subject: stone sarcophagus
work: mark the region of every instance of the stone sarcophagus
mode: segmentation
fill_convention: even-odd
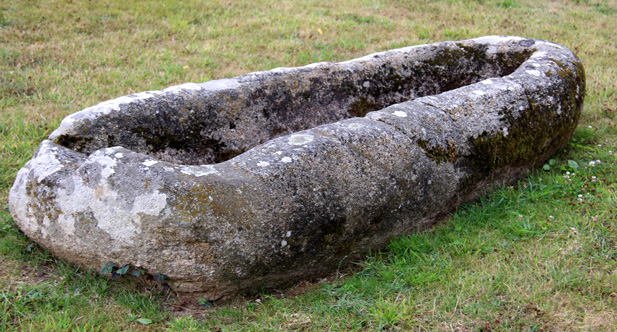
[[[429,227],[462,202],[469,201],[494,186],[510,182],[542,162],[566,144],[577,124],[586,90],[582,64],[567,48],[545,41],[515,37],[492,36],[457,42],[444,42],[397,49],[339,63],[319,63],[297,68],[281,68],[197,84],[185,84],[158,91],[144,92],[107,101],[68,116],[40,147],[33,158],[19,171],[9,197],[11,211],[17,224],[32,239],[70,262],[97,269],[107,263],[126,264],[168,276],[171,287],[184,292],[200,292],[209,300],[243,291],[285,286],[298,280],[325,275],[371,249],[383,248],[390,237]]]

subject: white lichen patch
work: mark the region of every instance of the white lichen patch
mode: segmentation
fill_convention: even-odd
[[[202,88],[199,84],[191,83],[187,83],[183,84],[169,87],[161,91],[164,93],[174,93],[174,94],[183,90],[189,90],[187,91],[194,90],[201,90]]]
[[[124,156],[123,155],[122,153],[117,153],[113,155],[115,156],[113,157],[120,159]]]
[[[481,96],[486,94],[487,93],[481,90],[473,90],[473,92],[472,90],[473,94]]]
[[[309,68],[309,69],[318,67],[323,66],[330,65],[330,63],[328,62],[316,62],[318,63],[314,63],[303,66],[302,68]]]
[[[63,168],[62,163],[57,159],[56,155],[56,151],[51,146],[49,141],[44,141],[41,145],[37,154],[36,158],[33,159],[31,163],[31,169],[34,175],[39,183],[44,179],[49,176],[57,172]]]
[[[63,180],[63,187],[57,189],[56,203],[61,212],[58,216],[57,225],[60,231],[69,236],[75,236],[75,221],[80,214],[91,213],[96,220],[99,227],[110,235],[112,239],[125,241],[131,243],[130,238],[126,240],[126,235],[130,235],[134,234],[134,225],[130,224],[122,219],[116,219],[116,222],[121,221],[122,230],[117,230],[113,225],[115,218],[122,217],[118,214],[121,210],[108,205],[116,200],[117,194],[110,189],[106,181],[101,181],[96,187],[92,188],[85,183],[79,176],[74,176]]]
[[[289,144],[298,146],[299,145],[303,145],[308,143],[314,140],[314,136],[307,134],[295,134],[290,136],[288,142]]]
[[[269,163],[264,161],[261,161],[257,163],[257,166],[262,167],[266,167],[270,165]]]
[[[51,225],[51,221],[49,217],[50,216],[45,215],[43,219],[43,226],[45,226],[45,228],[49,228]]]
[[[530,59],[537,58],[542,58],[546,56],[547,54],[547,52],[541,51],[537,51],[539,52],[535,52],[531,55]]]
[[[398,117],[404,118],[407,117],[407,113],[406,113],[402,111],[396,111],[392,114]]]
[[[180,170],[183,174],[189,175],[193,175],[199,177],[208,175],[213,174],[219,174],[219,172],[211,165],[202,165],[198,166],[182,166]]]
[[[137,93],[120,97],[107,101],[101,103],[89,108],[87,108],[83,111],[90,109],[95,112],[101,112],[104,116],[112,112],[110,111],[119,111],[121,105],[126,104],[138,102],[147,100],[162,93],[162,91],[146,91]]]
[[[530,75],[536,76],[539,77],[543,74],[540,71],[536,70],[526,70],[525,72]]]
[[[382,119],[383,118],[381,112],[379,111],[374,111],[376,112],[371,112],[369,113],[365,116],[366,118],[371,120],[378,121]]]
[[[523,40],[525,39],[521,37],[511,36],[503,36],[493,35],[491,36],[486,36],[473,39],[472,40],[478,43],[494,44],[508,42],[514,42]]]
[[[109,178],[112,174],[116,173],[114,169],[117,165],[117,160],[105,155],[101,156],[94,156],[94,154],[90,157],[96,157],[87,161],[86,160],[86,164],[95,163],[99,164],[101,167],[101,177],[105,179]]]
[[[286,163],[291,163],[292,161],[293,160],[289,157],[283,157],[281,160],[281,162]]]
[[[75,132],[75,125],[74,125],[77,119],[73,114],[71,114],[63,119],[60,124],[58,128],[51,133],[49,137],[50,140],[54,140],[58,137],[63,134],[74,134]],[[78,113],[73,113],[76,114]]]
[[[165,208],[167,199],[167,195],[158,192],[158,190],[154,192],[149,194],[143,194],[136,197],[132,207],[131,213],[135,214],[142,213],[148,215],[158,216],[163,209]]]
[[[57,219],[56,223],[62,230],[64,234],[70,235],[74,235],[75,231],[75,222],[74,213],[72,214],[60,214]]]
[[[541,44],[542,44],[555,48],[560,49],[564,49],[564,47],[558,44],[551,42],[547,41],[537,40],[536,43]]]
[[[384,55],[387,52],[379,52],[375,53],[360,57],[345,61],[339,63],[342,64],[348,64],[360,62],[369,61]]]
[[[485,80],[484,80],[478,83],[480,83],[486,85],[490,85],[494,84],[492,80],[493,79],[487,79]]]
[[[352,123],[348,125],[347,128],[353,130],[359,129],[364,127],[364,125],[357,123]]]
[[[127,187],[123,181],[110,181],[103,173],[112,174],[109,170],[113,164],[107,159],[98,156],[95,161],[103,161],[101,171],[101,179],[96,183],[91,183],[77,174],[64,179],[56,190],[56,202],[59,212],[55,228],[68,236],[74,237],[77,227],[76,223],[82,216],[91,215],[96,222],[88,227],[95,227],[108,234],[113,241],[118,241],[128,244],[133,243],[134,239],[141,231],[141,215],[149,215],[158,216],[166,206],[167,200],[167,195],[159,192],[157,188],[151,187],[147,189],[145,183],[134,183],[135,179],[124,179],[124,181],[131,181],[131,185]],[[134,188],[143,186],[143,190]],[[132,203],[130,197],[135,197]]]
[[[141,163],[143,164],[143,165],[147,167],[153,166],[154,165],[158,163],[158,161],[154,160],[147,160]]]
[[[29,179],[31,171],[30,167],[33,163],[33,159],[18,171],[14,184],[11,188],[9,194],[9,205],[11,213],[18,224],[19,224],[23,231],[29,234],[35,233],[39,227],[36,218],[33,218],[29,206],[29,197],[26,189],[26,185]]]
[[[517,86],[519,91],[523,88],[521,86],[517,84],[515,88],[515,86],[512,82],[508,82],[502,79],[501,79],[494,82],[490,89],[496,89],[496,91],[515,91],[517,90]]]

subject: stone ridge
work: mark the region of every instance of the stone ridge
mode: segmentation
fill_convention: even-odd
[[[289,286],[296,281],[325,275],[372,250],[382,248],[392,236],[428,228],[458,205],[496,186],[513,181],[566,145],[577,124],[584,98],[585,84],[583,65],[567,48],[545,41],[515,37],[490,36],[470,40],[420,45],[379,53],[340,63],[320,63],[297,68],[282,68],[198,84],[189,83],[159,91],[144,92],[107,101],[68,116],[40,147],[33,158],[19,171],[9,194],[10,209],[17,224],[28,236],[60,257],[95,270],[107,263],[126,264],[167,275],[174,290],[199,293],[210,300],[249,291]]]

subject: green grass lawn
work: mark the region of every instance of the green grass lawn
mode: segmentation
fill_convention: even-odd
[[[613,0],[446,0],[252,1],[161,1],[0,0],[0,270],[0,331],[114,331],[118,330],[235,331],[617,331],[617,129],[617,2]],[[84,271],[55,257],[31,242],[18,230],[8,212],[7,196],[18,169],[30,158],[38,145],[67,115],[107,99],[145,90],[159,89],[186,82],[199,82],[284,66],[298,66],[320,61],[341,61],[379,51],[416,44],[465,39],[496,34],[548,39],[572,49],[586,66],[587,94],[581,122],[571,142],[548,163],[511,186],[502,188],[472,204],[459,207],[448,219],[428,232],[393,239],[387,248],[328,278],[298,285],[290,289],[242,298],[226,303],[211,303],[146,288],[130,280],[108,280],[94,271]]]

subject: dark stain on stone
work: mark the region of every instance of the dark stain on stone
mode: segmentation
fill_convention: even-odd
[[[350,117],[364,117],[368,113],[372,111],[378,110],[383,108],[383,106],[377,103],[370,101],[368,97],[362,96],[355,101],[350,105],[348,112]]]

